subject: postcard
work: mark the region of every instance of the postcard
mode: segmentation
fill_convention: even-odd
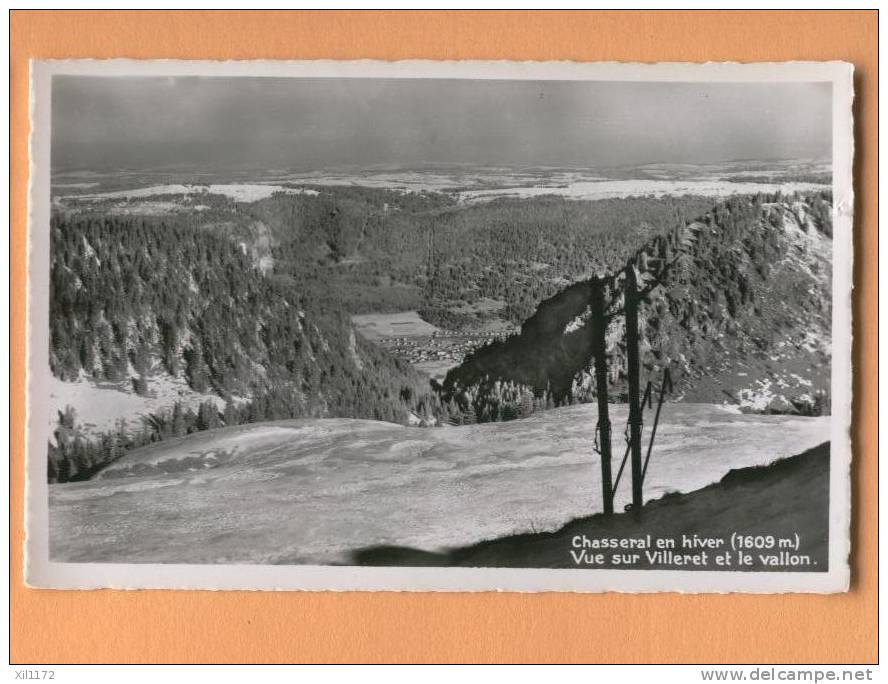
[[[27,583],[43,588],[648,592],[842,592],[849,585],[852,223],[852,67],[846,63],[674,64],[475,62],[33,61],[29,265]]]

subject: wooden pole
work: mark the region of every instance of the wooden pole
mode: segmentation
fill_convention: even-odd
[[[667,391],[672,392],[672,386],[670,372],[668,366],[664,370],[657,408],[655,415],[648,447],[642,471],[642,481],[645,478],[651,456],[653,446],[662,407]]]
[[[618,488],[625,465],[628,459],[630,450],[628,443],[624,455],[617,473],[613,488],[614,495]],[[650,401],[651,393],[651,383],[648,381],[644,395],[642,396],[641,405],[643,411],[645,404]]]
[[[611,426],[609,418],[607,361],[606,356],[606,335],[607,321],[605,315],[604,282],[598,281],[593,286],[591,298],[593,348],[598,410],[598,423],[600,450],[603,510],[605,515],[612,515],[614,511],[613,503],[611,433]]]
[[[639,373],[640,367],[638,317],[639,298],[637,281],[634,264],[630,263],[626,268],[625,302],[624,306],[626,325],[628,392],[632,486],[632,508],[636,515],[640,513],[643,502],[643,473],[641,437],[642,423],[642,411],[640,403],[640,382]]]

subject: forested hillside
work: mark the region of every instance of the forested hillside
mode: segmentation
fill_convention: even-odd
[[[695,220],[678,225],[649,241],[631,260],[640,273],[654,272],[659,279],[640,313],[643,377],[658,382],[663,368],[669,367],[678,384],[678,395],[690,400],[738,403],[762,411],[816,413],[828,412],[831,297],[831,197],[827,192],[803,198],[765,197],[727,199]],[[592,399],[594,390],[589,371],[590,362],[589,281],[579,281],[543,303],[517,336],[495,341],[472,354],[446,377],[441,394],[481,420],[496,420],[523,415],[541,405],[559,405]],[[614,397],[625,393],[625,346],[623,317],[615,316],[608,328],[608,360]]]
[[[518,325],[532,314],[538,303],[569,284],[627,258],[649,238],[711,209],[713,199],[693,196],[652,198],[638,197],[581,202],[550,195],[529,200],[507,198],[476,204],[458,204],[450,194],[427,192],[397,192],[376,188],[319,186],[302,193],[277,193],[261,201],[237,202],[228,197],[206,193],[154,196],[157,211],[177,208],[165,217],[167,224],[209,231],[239,244],[252,263],[276,281],[294,287],[305,298],[325,307],[351,314],[424,310],[430,318],[446,319],[453,308],[483,300],[494,300],[503,304],[499,315]],[[143,203],[106,200],[79,206],[80,215],[118,220],[137,219],[147,208]]]
[[[353,334],[346,313],[317,305],[288,283],[266,278],[238,244],[209,230],[199,230],[165,219],[55,216],[51,222],[50,363],[54,375],[67,381],[82,378],[138,393],[149,392],[149,378],[159,373],[184,378],[194,392],[214,394],[228,402],[222,412],[213,403],[196,411],[177,405],[159,415],[146,417],[143,432],[132,435],[121,429],[91,445],[77,433],[76,414],[60,416],[57,444],[50,450],[56,479],[67,479],[90,471],[132,445],[225,424],[302,416],[336,416],[407,422],[410,411],[429,412],[435,398],[427,395],[427,380],[403,362]]]
[[[250,219],[267,225],[274,238],[275,277],[295,284],[318,300],[351,313],[387,312],[422,308],[429,317],[444,316],[450,308],[484,299],[502,301],[502,315],[516,325],[532,314],[539,302],[571,283],[628,257],[652,236],[710,210],[714,200],[700,197],[631,198],[581,202],[546,196],[535,200],[507,199],[472,205],[454,205],[448,196],[437,193],[398,193],[360,188],[318,188],[319,196],[278,195],[242,209]]]

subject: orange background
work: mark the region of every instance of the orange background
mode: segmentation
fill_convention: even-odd
[[[11,557],[11,659],[13,663],[134,662],[505,661],[518,662],[876,662],[877,649],[877,11],[411,12],[69,12],[13,11],[11,15],[11,205],[10,240],[11,280]],[[661,595],[318,593],[119,591],[68,592],[25,589],[22,578],[23,519],[28,80],[28,59],[69,57],[338,59],[371,58],[680,61],[846,60],[855,64],[855,224],[853,554],[852,590],[846,595]]]

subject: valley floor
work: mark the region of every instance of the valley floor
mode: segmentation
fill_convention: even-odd
[[[201,433],[135,450],[88,482],[50,485],[50,553],[52,561],[97,562],[317,564],[352,563],[354,552],[371,547],[398,546],[437,551],[520,533],[556,530],[572,520],[601,511],[599,460],[591,442],[597,414],[592,404],[548,411],[512,422],[441,428],[410,428],[382,422],[345,419],[294,420],[241,426]],[[665,404],[645,488],[646,500],[658,499],[670,491],[691,492],[720,480],[730,469],[766,464],[801,452],[829,440],[829,418],[747,415],[719,404]],[[626,417],[625,407],[614,406],[615,469],[624,449],[620,437]],[[628,501],[628,477],[617,494],[618,511]]]

